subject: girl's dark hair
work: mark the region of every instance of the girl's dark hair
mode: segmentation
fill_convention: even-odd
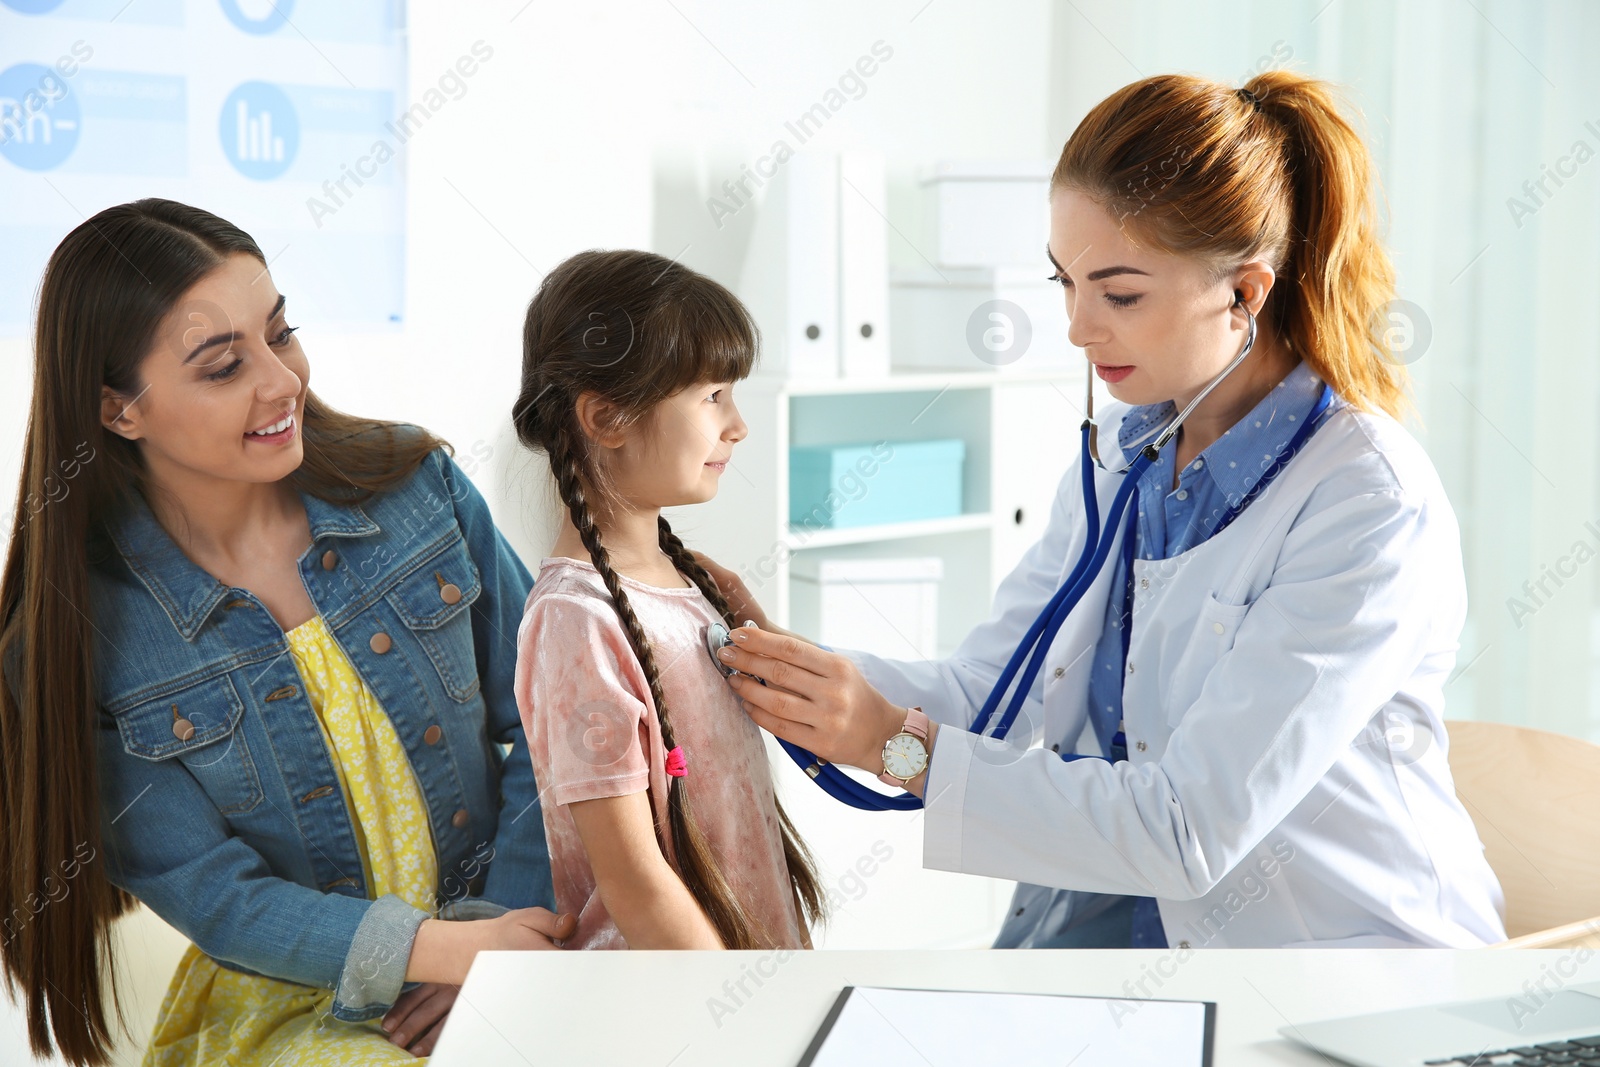
[[[1073,132],[1054,171],[1050,189],[1074,188],[1110,210],[1128,236],[1169,252],[1200,258],[1218,280],[1243,262],[1259,256],[1271,262],[1279,277],[1265,311],[1279,336],[1331,386],[1356,407],[1401,415],[1408,379],[1403,360],[1390,350],[1384,313],[1394,297],[1394,269],[1379,237],[1372,158],[1360,135],[1340,111],[1333,85],[1304,74],[1275,68],[1256,74],[1239,90],[1199,77],[1177,74],[1155,76],[1127,85],[1094,106]]]
[[[675,746],[672,718],[649,637],[636,616],[604,546],[593,506],[614,499],[608,478],[577,418],[576,403],[581,394],[592,393],[608,402],[609,430],[625,430],[645,422],[663,400],[694,384],[739,381],[751,373],[759,335],[747,311],[725,286],[661,256],[639,250],[587,251],[569,258],[546,275],[529,305],[525,321],[521,389],[512,416],[521,443],[547,454],[560,496],[608,592],[648,682],[667,749]],[[773,948],[769,938],[754,929],[695,822],[681,778],[668,777],[669,829],[656,825],[658,843],[729,949]],[[825,900],[811,855],[779,803],[784,852],[792,888],[809,926],[823,920]],[[658,521],[660,546],[679,572],[691,580],[730,626],[736,625],[731,609],[715,583],[662,517]]]
[[[20,482],[0,592],[0,914],[0,956],[8,993],[22,987],[31,1048],[48,1056],[52,1042],[72,1064],[104,1064],[114,1040],[108,1010],[125,1026],[114,978],[112,922],[136,903],[108,880],[103,859],[95,740],[99,716],[89,586],[89,550],[139,494],[150,497],[140,446],[101,427],[102,386],[131,399],[140,393],[141,366],[161,324],[186,291],[235,253],[266,261],[250,235],[207,211],[166,200],[147,199],[107,209],[74,228],[53,252],[42,282],[34,343],[34,377]],[[288,479],[300,490],[333,503],[354,503],[401,485],[442,441],[416,428],[353,417],[336,411],[308,392],[301,417],[305,461]]]

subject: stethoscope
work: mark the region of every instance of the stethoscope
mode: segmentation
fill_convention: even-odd
[[[1237,292],[1234,306],[1242,308],[1248,319],[1248,336],[1240,351],[1153,441],[1140,448],[1131,462],[1113,472],[1101,462],[1093,413],[1093,378],[1089,378],[1086,391],[1086,416],[1081,428],[1082,489],[1087,528],[1085,546],[1071,572],[1033,622],[997,680],[970,730],[983,735],[1008,690],[1013,694],[991,736],[1003,740],[1019,714],[1058,631],[1105,567],[1125,513],[1129,517],[1123,545],[1131,579],[1131,567],[1138,481],[1176,435],[1189,414],[1251,353],[1257,337],[1257,320]],[[778,743],[818,786],[842,803],[863,810],[915,810],[923,807],[923,799],[907,791],[893,797],[877,791],[799,746],[779,738]],[[1325,383],[1320,398],[1298,431],[1251,490],[1225,512],[1212,536],[1232,522],[1266,487],[1301,448],[1333,400],[1332,388]],[[1102,532],[1094,468],[1125,475],[1115,494]],[[727,628],[715,623],[708,628],[705,641],[713,663],[726,675],[734,673],[717,655],[729,640]],[[1070,752],[1059,754],[1064,761],[1105,756]]]

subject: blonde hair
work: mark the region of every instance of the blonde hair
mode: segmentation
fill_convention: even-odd
[[[1265,258],[1279,275],[1264,311],[1286,345],[1353,406],[1398,417],[1409,406],[1407,369],[1388,345],[1382,318],[1394,295],[1394,269],[1379,237],[1371,156],[1357,131],[1338,111],[1332,84],[1288,70],[1269,70],[1252,77],[1241,90],[1190,75],[1159,75],[1125,86],[1094,107],[1073,132],[1052,175],[1051,187],[1077,190],[1111,211],[1130,240],[1201,260],[1218,280],[1248,259]]]

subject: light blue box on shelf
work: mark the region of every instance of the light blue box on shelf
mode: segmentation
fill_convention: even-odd
[[[813,530],[851,528],[957,516],[962,513],[962,477],[966,443],[961,438],[866,445],[795,446],[790,449],[789,521],[791,525]]]

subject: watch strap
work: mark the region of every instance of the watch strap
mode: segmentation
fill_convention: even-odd
[[[907,718],[901,730],[895,737],[907,734],[916,737],[923,746],[925,754],[924,769],[931,754],[927,750],[930,719],[919,706],[913,706],[907,709]],[[904,789],[908,781],[890,774],[885,763],[885,768],[878,776],[878,780],[889,786]]]

